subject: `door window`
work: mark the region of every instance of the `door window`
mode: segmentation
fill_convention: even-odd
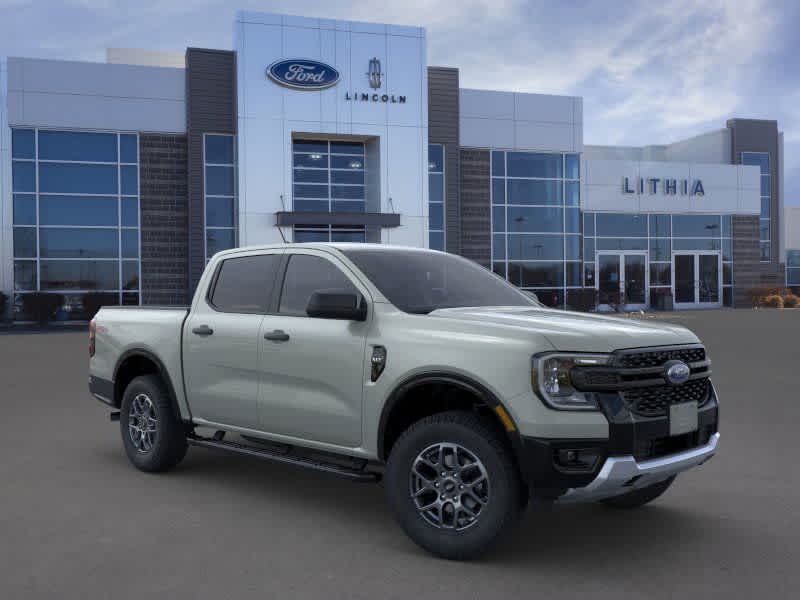
[[[279,313],[297,316],[307,316],[306,310],[311,296],[314,292],[321,291],[358,294],[358,290],[339,268],[329,261],[318,256],[296,254],[291,256],[287,268],[282,290]]]
[[[269,302],[274,286],[280,260],[280,254],[267,254],[226,259],[221,263],[215,284],[209,300],[213,307],[222,312],[263,314],[267,312]]]

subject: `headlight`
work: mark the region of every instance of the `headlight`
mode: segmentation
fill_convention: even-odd
[[[598,410],[599,406],[593,392],[580,392],[573,387],[570,373],[574,366],[595,366],[608,364],[611,359],[610,355],[596,354],[569,354],[559,353],[534,356],[532,366],[532,381],[533,389],[546,404],[555,409],[564,410]]]

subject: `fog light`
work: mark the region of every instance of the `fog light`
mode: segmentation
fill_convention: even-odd
[[[583,449],[561,449],[557,451],[555,459],[558,466],[564,470],[585,471],[590,471],[594,469],[601,453],[595,448],[585,448]]]

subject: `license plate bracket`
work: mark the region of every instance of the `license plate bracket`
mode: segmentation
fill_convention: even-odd
[[[669,414],[669,418],[670,436],[678,436],[698,430],[698,405],[697,401],[693,401],[670,405]]]

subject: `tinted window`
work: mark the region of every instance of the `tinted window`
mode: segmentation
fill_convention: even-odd
[[[17,225],[36,225],[36,210],[35,195],[29,194],[13,194],[13,223]]]
[[[539,208],[513,207],[509,206],[507,214],[508,231],[513,232],[526,232],[559,233],[563,232],[563,209],[544,207]]]
[[[119,290],[119,263],[115,261],[71,261],[67,260],[57,261],[42,260],[40,281],[42,290],[74,289],[79,290]]]
[[[205,162],[211,164],[234,164],[233,140],[233,136],[220,136],[208,135],[205,139]]]
[[[40,192],[73,193],[117,194],[117,165],[95,165],[60,163],[40,163],[39,170]]]
[[[233,198],[208,197],[206,200],[206,227],[234,227],[234,222],[233,216],[234,214]]]
[[[12,132],[12,158],[35,159],[35,149],[34,130],[22,129],[14,129]]]
[[[282,289],[279,313],[301,316],[306,316],[306,310],[310,298],[313,293],[319,291],[332,291],[350,293],[359,293],[355,287],[339,268],[329,261],[320,257],[307,255],[292,255],[289,261]]]
[[[120,162],[125,163],[136,163],[138,159],[137,139],[136,135],[126,135],[124,134],[120,136]]]
[[[643,215],[629,214],[618,214],[598,213],[596,216],[596,236],[647,237],[647,216]]]
[[[210,302],[219,310],[227,312],[246,313],[266,313],[271,295],[281,255],[259,255],[227,259],[222,262]]]
[[[508,283],[477,264],[462,258],[446,254],[408,250],[348,250],[342,250],[365,274],[390,302],[405,312],[425,314],[438,308],[477,306],[535,306],[529,298]]]
[[[116,226],[118,222],[117,215],[118,201],[116,197],[102,196],[82,196],[40,195],[40,224],[45,225],[85,225],[98,226],[103,225]]]
[[[234,191],[234,167],[220,167],[214,166],[212,167],[206,167],[206,194],[211,195],[233,195]]]
[[[563,205],[562,190],[561,182],[557,181],[527,180],[508,180],[508,204],[549,205]]]
[[[429,172],[443,172],[443,146],[439,144],[431,144],[429,147]]]
[[[207,257],[209,258],[220,251],[232,248],[235,246],[234,239],[235,233],[233,229],[206,229],[206,241]]]
[[[57,258],[115,258],[119,257],[118,244],[118,229],[84,229],[62,228],[41,228],[39,234],[40,255],[44,257]],[[139,230],[131,230],[138,235]]]
[[[31,162],[27,162],[13,161],[12,166],[12,187],[14,192],[36,192],[35,167],[35,163]]]
[[[507,159],[508,177],[515,177],[557,178],[561,178],[563,173],[562,164],[562,154],[547,154],[516,152],[507,152]]]
[[[509,259],[520,260],[559,260],[564,258],[564,238],[560,235],[516,234],[512,234],[508,236],[508,255]]]
[[[716,237],[720,236],[720,217],[716,215],[673,215],[673,235],[676,237]]]
[[[494,176],[505,176],[505,153],[501,151],[493,151],[491,158],[491,174]]]
[[[117,134],[59,131],[39,131],[39,160],[46,160],[50,159],[55,160],[105,162],[117,162]]]

